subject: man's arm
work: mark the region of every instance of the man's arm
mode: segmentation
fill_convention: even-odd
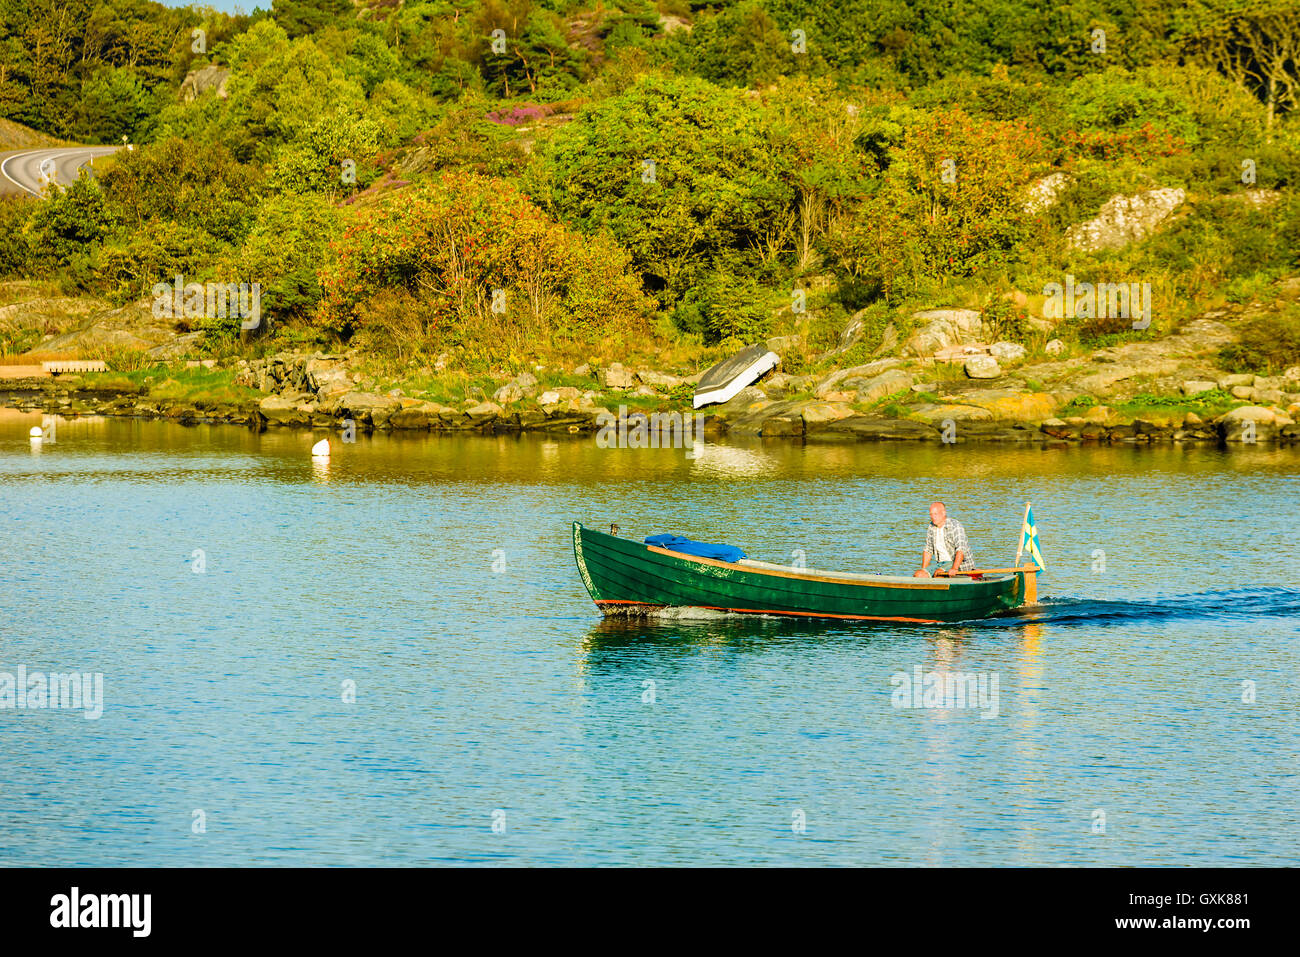
[[[948,575],[961,569],[961,565],[965,554],[960,550],[956,550],[950,570],[944,570],[941,566],[936,569],[935,576]]]
[[[913,576],[929,576],[928,567],[932,554],[931,541],[932,543],[932,526],[928,526],[927,529],[921,567]]]
[[[966,556],[970,550],[968,540],[963,526],[959,523],[955,526],[954,543],[954,561],[952,567],[953,571],[960,571]]]

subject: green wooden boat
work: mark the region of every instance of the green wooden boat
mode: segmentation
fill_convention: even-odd
[[[671,607],[781,616],[932,624],[986,618],[1015,608],[1034,599],[1034,568],[999,569],[951,578],[921,578],[822,571],[744,559],[732,563],[681,553],[586,528],[576,521],[572,528],[574,553],[578,571],[593,601],[603,614],[652,614]]]

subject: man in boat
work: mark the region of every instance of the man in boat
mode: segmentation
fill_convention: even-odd
[[[932,557],[935,561],[934,576],[946,576],[954,572],[974,570],[970,548],[964,528],[959,522],[948,516],[943,502],[935,502],[930,507],[929,511],[931,523],[928,527],[921,568],[914,573],[914,577],[931,577],[929,567]],[[945,563],[949,566],[946,570]]]

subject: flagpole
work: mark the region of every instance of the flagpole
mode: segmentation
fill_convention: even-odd
[[[1019,566],[1024,544],[1025,532],[1031,506],[1031,503],[1027,502],[1024,516],[1022,520],[1022,526],[1019,532],[1017,553],[1013,566]]]

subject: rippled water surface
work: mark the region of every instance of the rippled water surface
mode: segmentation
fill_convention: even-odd
[[[6,771],[0,778],[0,864],[922,864],[926,865],[1294,864],[1298,855],[1300,559],[1296,546],[1300,453],[1292,450],[1040,449],[769,443],[706,445],[696,459],[676,450],[599,450],[590,437],[361,437],[321,465],[309,458],[313,435],[97,419],[61,423],[53,444],[26,438],[38,417],[0,414],[0,672],[102,672],[104,712],[0,709]],[[1010,562],[1025,501],[1033,501],[1049,571],[1033,614],[956,626],[841,625],[762,619],[601,621],[575,572],[568,531],[573,520],[639,537],[664,530],[743,546],[751,557],[860,571],[909,571],[919,563],[928,503],[938,496],[966,526],[981,564]],[[920,671],[981,675],[995,707],[895,707],[897,682]]]

